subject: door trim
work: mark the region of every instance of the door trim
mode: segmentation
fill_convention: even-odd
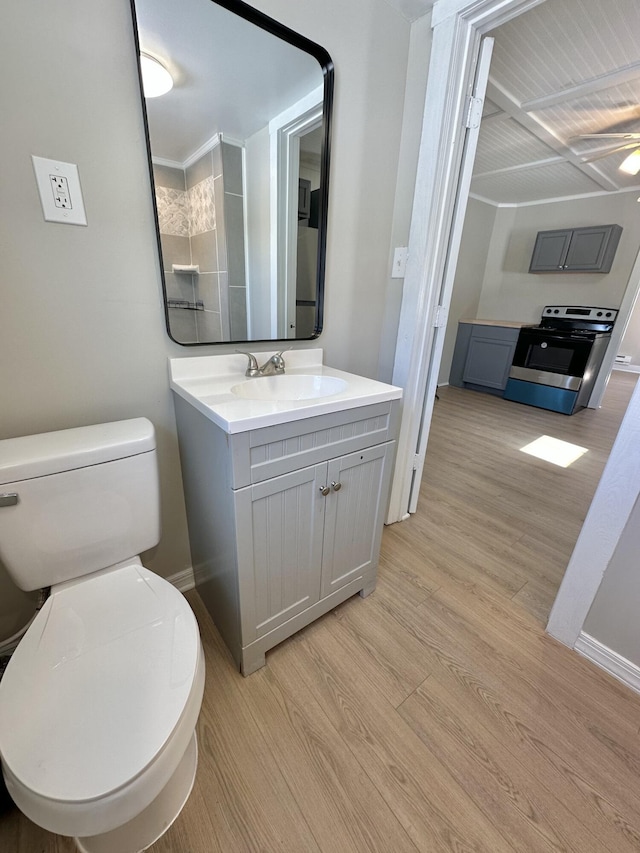
[[[636,386],[575,546],[549,617],[547,632],[566,645],[574,647],[606,571],[640,494],[640,381]]]
[[[442,351],[433,350],[435,312],[445,273],[451,227],[457,197],[464,138],[464,128],[468,94],[483,33],[540,4],[544,0],[437,0],[433,9],[431,25],[433,33],[408,247],[408,254],[392,382],[404,388],[397,461],[392,487],[387,524],[408,517],[408,502],[414,475],[415,454],[421,427],[429,368],[437,370]],[[426,416],[421,429],[428,432],[430,424]],[[451,294],[443,308],[448,310]],[[467,203],[462,195],[458,203]]]
[[[415,442],[409,440],[423,411],[426,378],[432,355],[430,346],[436,303],[442,280],[449,231],[448,224],[455,197],[459,163],[453,153],[459,154],[459,144],[463,131],[464,91],[481,35],[545,1],[541,0],[435,0],[431,21],[433,35],[409,241],[409,251],[398,334],[394,380],[404,388],[402,418],[388,523],[404,519],[409,515],[401,497],[408,494],[413,476]],[[636,453],[640,436],[640,384],[630,403],[552,609],[547,631],[561,642],[573,648],[634,502],[640,498],[640,454]],[[638,255],[611,340],[611,356],[604,361],[588,406],[599,406],[616,352],[640,289],[640,254]],[[606,512],[606,535],[602,537],[602,511]],[[619,493],[617,504],[609,495]]]

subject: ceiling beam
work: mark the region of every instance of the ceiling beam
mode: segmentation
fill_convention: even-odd
[[[511,117],[501,110],[496,108],[496,111],[488,113],[483,113],[482,118],[482,122],[483,124],[490,121],[503,120],[507,120]]]
[[[613,88],[636,79],[640,76],[640,61],[592,78],[580,83],[560,90],[556,92],[524,102],[520,105],[521,109],[527,112],[539,111],[558,104],[576,100],[587,95]]]
[[[565,162],[565,159],[559,155],[543,159],[482,172],[474,172],[473,178],[487,177],[507,173],[538,168]]]
[[[619,190],[620,186],[603,173],[596,165],[583,163],[580,157],[556,137],[539,121],[532,115],[524,110],[520,103],[507,91],[490,76],[487,88],[486,96],[502,110],[539,140],[605,190],[612,191]]]

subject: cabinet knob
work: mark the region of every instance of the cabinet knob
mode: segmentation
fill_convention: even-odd
[[[335,482],[334,480],[331,484],[332,489],[336,492],[340,490],[342,486],[340,482]]]
[[[327,496],[330,492],[330,487],[326,486],[323,486],[319,487],[320,492],[323,496]]]

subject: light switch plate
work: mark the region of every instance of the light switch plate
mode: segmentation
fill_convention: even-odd
[[[80,185],[78,170],[75,164],[52,160],[32,155],[33,165],[45,220],[47,221],[86,226],[87,222]]]
[[[403,278],[405,274],[408,251],[408,247],[395,247],[391,276],[393,278]]]

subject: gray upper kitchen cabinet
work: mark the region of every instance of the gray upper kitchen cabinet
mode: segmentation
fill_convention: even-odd
[[[397,433],[398,410],[390,401],[229,435],[196,408],[176,395],[175,406],[194,578],[199,593],[240,669],[246,676],[265,664],[265,652],[354,594],[367,595],[374,587]]]
[[[594,226],[572,229],[562,229],[538,232],[534,247],[529,272],[534,273],[582,272],[609,273],[623,228],[615,224],[600,226]]]

